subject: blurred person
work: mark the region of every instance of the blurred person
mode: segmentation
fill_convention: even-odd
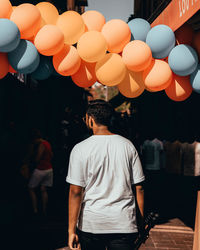
[[[68,242],[70,249],[94,250],[106,250],[104,249],[115,250],[119,249],[128,250],[132,250],[134,246],[134,242],[143,224],[144,208],[144,197],[143,182],[145,178],[137,151],[131,142],[127,139],[117,134],[112,133],[110,126],[110,122],[114,114],[114,110],[109,103],[101,100],[95,100],[89,103],[85,119],[87,127],[93,131],[93,135],[76,145],[71,152],[68,173],[66,180],[70,184],[69,199],[69,211]],[[138,208],[136,215],[136,204]],[[135,220],[137,215],[138,221]]]
[[[44,215],[47,215],[46,214],[48,199],[47,187],[52,187],[53,183],[53,170],[51,160],[53,155],[50,143],[46,140],[43,139],[39,130],[35,129],[32,132],[32,143],[30,149],[29,154],[26,160],[27,163],[30,169],[30,171],[32,171],[28,185],[30,197],[32,202],[33,212],[35,215],[38,214],[38,201],[37,196],[35,190],[38,187],[40,187],[42,202],[42,210]]]

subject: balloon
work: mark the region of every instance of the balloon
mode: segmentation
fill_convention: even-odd
[[[133,98],[137,97],[142,94],[145,88],[145,87],[142,76],[142,72],[134,72],[127,70],[125,78],[117,86],[121,94],[129,98]]]
[[[0,0],[0,18],[9,18],[11,14],[13,9],[12,10],[12,6],[9,0]]]
[[[198,54],[199,58],[200,61],[200,31],[198,32],[194,35],[193,44],[193,46]]]
[[[123,48],[122,58],[128,69],[134,71],[142,71],[149,66],[152,60],[152,55],[150,47],[144,42],[139,40],[135,40],[130,42]]]
[[[88,62],[95,62],[101,59],[105,56],[107,50],[107,46],[106,41],[104,37],[100,32],[96,31],[89,31],[85,33],[84,33],[79,40],[77,45],[77,49],[79,54],[82,59]]]
[[[14,22],[18,27],[20,31],[22,40],[23,39],[28,39],[36,35],[36,34],[40,28],[41,22],[41,15],[37,7],[31,4],[27,3],[26,3],[18,6],[14,9],[11,15],[10,20]]]
[[[171,83],[165,90],[166,93],[169,98],[175,101],[183,101],[187,99],[191,94],[192,92],[192,88],[190,84],[189,77],[190,76],[182,77],[174,74],[173,78]]]
[[[8,59],[10,64],[13,68],[15,70],[20,73],[27,74],[34,72],[38,66],[40,61],[40,58],[37,50],[35,46],[29,41],[25,40],[21,40],[17,48],[11,52],[8,53]]]
[[[194,72],[198,64],[198,56],[194,49],[191,46],[182,44],[177,46],[170,52],[168,59],[168,62],[173,72],[178,75],[183,76],[189,75]]]
[[[175,37],[174,33],[171,28],[165,25],[158,25],[154,27],[148,32],[146,39],[146,42],[150,47],[154,58],[161,59],[167,57],[172,49],[175,45]]]
[[[4,78],[7,74],[8,73],[9,65],[7,55],[6,53],[0,53],[0,79]]]
[[[84,12],[82,15],[83,20],[88,30],[89,31],[93,30],[101,32],[102,28],[106,21],[105,18],[100,12],[92,10],[91,10]]]
[[[9,63],[9,67],[8,71],[11,73],[17,73],[17,71],[13,69],[11,65]]]
[[[40,54],[48,56],[51,56],[56,54],[63,49],[64,45],[64,36],[63,34],[57,26],[49,24],[50,25],[46,25],[40,29],[35,38],[34,43],[36,47]]]
[[[129,27],[131,31],[131,36],[132,34],[131,38],[133,38],[130,40],[140,40],[146,42],[146,39],[147,35],[151,28],[150,24],[145,19],[139,18],[135,18],[128,22]]]
[[[177,44],[183,44],[192,45],[193,38],[194,34],[193,28],[188,24],[186,23],[182,25],[179,29],[175,31],[175,35]]]
[[[80,66],[81,62],[80,56],[78,54],[77,49],[73,46],[71,46],[65,45],[63,49],[57,54],[53,56],[53,64],[56,71],[60,74],[64,76],[69,76],[75,74],[78,70]]]
[[[81,15],[74,11],[67,11],[60,15],[57,21],[57,26],[60,28],[64,35],[65,39],[65,43],[70,45],[73,44],[77,43],[77,42],[81,36],[85,31],[85,25]]]
[[[52,58],[50,57],[42,56],[41,54],[40,58],[40,62],[36,70],[32,73],[31,72],[31,77],[36,80],[43,80],[48,79],[51,75],[53,71],[53,69]]]
[[[20,41],[20,33],[18,28],[15,23],[11,21],[8,19],[0,19],[0,52],[9,52],[15,49],[18,45]]]
[[[98,81],[105,85],[110,86],[114,86],[120,83],[124,78],[126,74],[126,67],[122,60],[121,56],[117,54],[113,53],[108,53],[110,54],[106,54],[104,58],[97,62],[95,69]]]
[[[190,82],[192,87],[195,92],[200,93],[200,64],[199,64],[196,69],[190,76]]]
[[[89,63],[82,60],[81,63],[79,70],[74,74],[71,77],[74,83],[80,87],[84,87],[84,88],[92,86],[97,80],[95,70],[96,63]]]
[[[58,11],[54,5],[48,2],[41,2],[36,5],[36,6],[39,10],[41,14],[41,16],[45,24],[56,24],[57,20],[59,16],[59,15]]]
[[[114,19],[109,21],[103,26],[102,31],[101,31],[106,40],[108,47],[108,51],[114,53],[120,53],[128,42],[130,41],[131,37],[131,32],[129,27],[128,24],[123,21],[119,19]]]
[[[173,76],[172,72],[169,66],[165,61],[157,59],[153,59],[150,65],[143,73],[143,77],[144,83],[148,90],[155,91],[159,91],[163,90],[169,86],[172,80],[172,76]]]

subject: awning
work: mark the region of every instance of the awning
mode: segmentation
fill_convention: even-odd
[[[171,2],[164,10],[156,19],[151,25],[152,27],[157,25],[159,24],[163,24],[167,25],[172,28],[173,31],[177,30],[180,26],[181,26],[197,12],[200,8],[200,0],[172,0]]]

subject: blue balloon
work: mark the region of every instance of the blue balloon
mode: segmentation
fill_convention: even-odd
[[[53,72],[53,70],[52,57],[42,56],[41,54],[40,58],[40,62],[39,65],[35,71],[31,74],[31,77],[36,80],[43,80],[48,79]]]
[[[144,19],[140,18],[135,18],[128,22],[129,27],[131,31],[131,40],[140,40],[145,42],[146,40],[147,35],[151,28],[150,24]]]
[[[190,82],[194,91],[198,93],[200,93],[200,64],[199,64],[196,69],[191,75],[190,78]]]
[[[15,49],[19,45],[20,41],[20,32],[16,24],[8,19],[0,19],[0,52],[6,52],[4,53],[10,52]]]
[[[147,35],[146,42],[149,46],[151,49],[153,57],[159,59],[165,58],[169,55],[170,51],[174,48],[175,44],[175,37],[174,33],[170,27],[166,25],[157,25],[150,30]]]
[[[34,72],[37,68],[39,64],[40,60],[40,57],[38,52],[35,46],[29,41],[25,40],[21,40],[17,48],[11,52],[8,53],[8,59],[10,64],[16,71],[20,73],[27,74]]]
[[[189,75],[193,73],[197,67],[198,63],[198,56],[196,52],[191,46],[183,44],[180,44],[173,48],[169,55],[168,60],[169,65],[172,71],[176,74],[180,76],[185,76]]]

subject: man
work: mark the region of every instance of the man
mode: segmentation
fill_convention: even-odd
[[[43,215],[46,215],[47,210],[48,196],[47,190],[48,186],[49,188],[53,186],[53,169],[51,161],[52,159],[53,154],[52,149],[50,143],[46,140],[42,139],[42,137],[39,130],[35,129],[32,132],[32,140],[33,140],[31,145],[29,154],[25,162],[29,165],[30,168],[34,168],[32,173],[28,184],[29,192],[31,198],[34,216],[38,214],[38,200],[36,194],[35,189],[40,186],[41,194],[42,205],[42,209]]]
[[[70,184],[69,201],[69,226],[68,230],[69,236],[68,244],[71,249],[77,249],[88,250],[121,250],[133,250],[133,244],[137,236],[138,230],[136,220],[136,207],[135,196],[132,190],[132,185],[134,185],[136,190],[136,197],[139,210],[142,217],[144,210],[144,192],[142,186],[142,182],[144,181],[144,177],[140,161],[136,150],[132,143],[120,135],[114,134],[110,131],[110,122],[114,114],[114,111],[110,104],[101,100],[96,100],[89,104],[86,115],[86,125],[93,131],[93,135],[75,146],[71,153],[67,180]],[[75,229],[78,221],[78,230]]]

